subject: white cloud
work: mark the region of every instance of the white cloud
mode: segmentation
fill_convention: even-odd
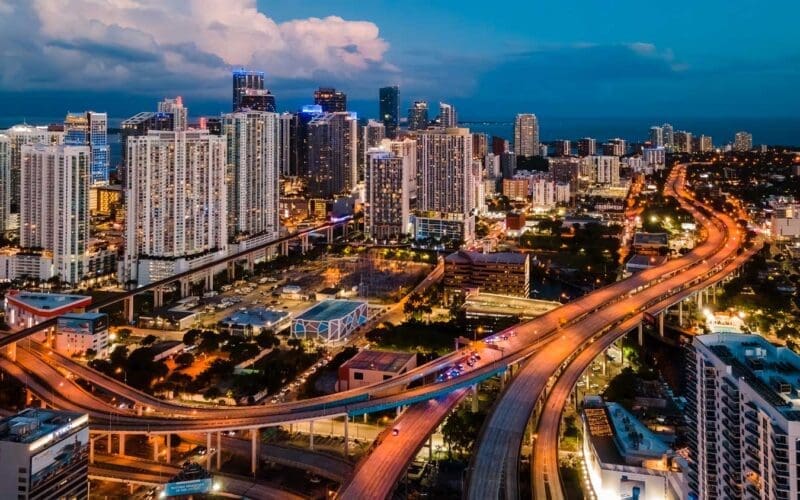
[[[368,72],[395,72],[396,68],[384,60],[388,45],[373,22],[350,21],[337,17],[299,19],[279,23],[258,11],[253,0],[0,0],[0,53],[7,62],[0,69],[0,87],[8,89],[91,89],[114,90],[123,85],[133,90],[176,90],[209,86],[208,93],[219,92],[231,68],[240,66],[265,70],[270,80],[308,80],[320,74],[337,81],[353,80]]]

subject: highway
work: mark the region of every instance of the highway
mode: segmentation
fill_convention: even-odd
[[[558,456],[559,442],[559,428],[563,411],[570,394],[578,380],[592,362],[620,336],[631,330],[639,323],[642,315],[637,315],[635,321],[628,320],[600,340],[593,343],[581,352],[570,364],[547,394],[535,434],[536,438],[534,443],[531,464],[531,484],[533,488],[533,499],[565,499],[559,478]],[[712,279],[684,291],[676,297],[672,297],[650,308],[647,312],[654,314],[679,300],[687,298],[709,284],[721,281],[759,250],[761,246],[756,246],[739,256]],[[527,366],[522,371],[529,370]]]
[[[724,226],[706,217],[686,201],[693,198],[683,190],[684,167],[676,167],[666,187],[709,233],[706,240],[687,256],[696,264],[681,272],[596,312],[585,321],[562,330],[560,341],[549,344],[547,349],[532,358],[517,375],[498,401],[484,426],[470,467],[467,497],[471,499],[481,499],[518,496],[518,472],[519,454],[526,425],[539,398],[547,388],[553,374],[564,368],[571,358],[587,344],[610,337],[615,338],[622,333],[614,329],[615,324],[670,298],[698,284],[701,288],[708,286],[707,277],[720,271],[723,265],[733,258],[742,240],[735,222],[725,214],[715,215]],[[649,271],[663,269],[680,258],[669,262],[663,266],[645,271],[617,283],[626,283]]]

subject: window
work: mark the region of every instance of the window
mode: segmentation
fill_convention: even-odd
[[[353,376],[354,380],[362,380],[364,379],[364,375],[363,372],[354,372]]]

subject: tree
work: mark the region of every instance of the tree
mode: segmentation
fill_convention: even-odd
[[[288,346],[292,347],[293,350],[303,350],[303,344],[301,339],[295,337],[288,339],[287,344]]]
[[[96,349],[88,348],[85,353],[85,357],[90,360],[94,359],[96,357],[97,353]]]
[[[187,367],[193,364],[195,359],[193,355],[189,352],[185,352],[178,355],[175,359],[175,363],[179,366],[183,368]]]
[[[218,398],[222,395],[221,391],[215,386],[210,386],[203,394],[203,398],[207,400],[212,400]]]
[[[273,333],[263,328],[261,332],[255,338],[256,341],[261,348],[266,349],[279,346],[280,344],[280,339]]]
[[[110,356],[109,360],[112,365],[116,367],[120,366],[124,366],[127,361],[128,355],[128,350],[126,346],[119,345],[112,352]]]
[[[183,339],[183,343],[188,346],[196,344],[197,340],[202,332],[198,329],[190,329],[184,334]]]
[[[132,333],[132,330],[128,328],[120,328],[116,330],[117,339],[121,342],[129,338]]]
[[[158,339],[155,335],[150,334],[143,338],[141,342],[141,345],[146,346],[150,346],[155,343]]]
[[[216,351],[219,349],[219,340],[216,334],[207,330],[202,333],[202,339],[198,347],[198,351],[208,353]]]

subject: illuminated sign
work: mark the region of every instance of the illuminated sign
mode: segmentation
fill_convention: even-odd
[[[164,493],[166,497],[200,494],[204,494],[210,492],[212,488],[212,479],[210,478],[165,483]]]

